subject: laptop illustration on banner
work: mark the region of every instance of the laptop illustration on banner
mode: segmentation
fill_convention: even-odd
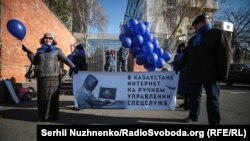
[[[108,100],[112,102],[112,103],[115,102],[116,97],[116,93],[117,89],[115,88],[100,87],[99,95],[99,99],[102,100]]]
[[[104,87],[100,87],[99,96],[98,98],[101,100],[106,101],[104,100],[108,100],[112,103],[111,104],[103,106],[96,106],[96,108],[107,109],[126,109],[126,101],[122,100],[116,100],[117,96],[117,88],[110,88]]]

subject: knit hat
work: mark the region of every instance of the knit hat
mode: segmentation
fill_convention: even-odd
[[[48,37],[53,37],[51,38],[55,39],[55,36],[51,33],[45,33],[43,37],[43,38]]]
[[[192,27],[193,26],[198,23],[204,20],[209,18],[209,15],[205,14],[200,14],[202,15],[197,16],[192,23]]]
[[[80,44],[75,47],[75,48],[79,50],[83,50],[83,44]]]

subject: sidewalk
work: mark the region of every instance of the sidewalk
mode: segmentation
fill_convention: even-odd
[[[201,108],[201,112],[200,117],[198,122],[185,123],[181,121],[188,116],[188,111],[185,111],[181,108],[177,108],[173,111],[163,110],[116,110],[108,109],[110,110],[96,109],[88,109],[77,111],[72,111],[73,103],[73,96],[61,95],[60,98],[60,107],[59,120],[54,122],[39,122],[37,115],[36,98],[32,101],[28,102],[24,102],[16,105],[15,104],[7,105],[0,107],[0,115],[4,118],[0,118],[0,140],[9,141],[35,141],[37,136],[36,130],[38,125],[44,124],[47,125],[113,125],[160,125],[164,126],[171,125],[208,125],[206,109],[205,103],[206,99],[205,95],[202,96]],[[222,121],[221,124],[226,125],[249,124],[249,103],[250,93],[240,94],[227,94],[231,91],[222,91],[221,104]],[[183,100],[181,99],[177,99],[177,107]]]
[[[51,123],[52,124],[86,124],[90,125],[95,124],[112,124],[110,125],[121,124],[183,124],[182,119],[186,117],[189,111],[185,111],[181,108],[177,107],[174,111],[146,110],[128,110],[106,109],[108,110],[102,109],[85,109],[78,111],[72,111],[73,103],[73,96],[61,95],[60,98],[60,107],[59,120]],[[3,117],[2,121],[9,120],[16,120],[22,122],[32,122],[35,124],[43,124],[43,122],[38,122],[36,104],[36,99],[32,100],[34,101],[23,102],[17,105],[13,104],[0,108],[0,112]],[[177,102],[177,106],[184,100],[178,99]],[[201,121],[196,124],[201,123],[207,124],[207,121]]]
[[[4,118],[0,118],[0,140],[9,141],[35,141],[37,136],[36,131],[37,125],[45,124],[46,125],[107,125],[126,125],[159,124],[163,125],[172,124],[186,124],[182,123],[182,119],[187,116],[188,112],[178,108],[174,111],[154,111],[132,110],[114,110],[92,109],[88,109],[77,111],[72,111],[73,103],[73,96],[61,95],[60,98],[60,107],[59,120],[52,122],[38,122],[36,103],[36,98],[32,101],[28,102],[23,102],[17,105],[13,104],[6,106],[0,107],[0,115]],[[194,124],[207,124],[207,121],[203,121],[204,117],[198,122]],[[183,100],[177,100],[181,102]]]

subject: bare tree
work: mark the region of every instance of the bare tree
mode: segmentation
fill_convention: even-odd
[[[79,32],[83,34],[83,40],[80,42],[83,42],[86,48],[88,49],[88,39],[89,35],[90,27],[96,27],[101,34],[104,30],[108,21],[107,18],[108,17],[105,11],[100,4],[98,0],[72,0],[73,10],[73,26],[72,31],[75,32]]]
[[[62,22],[63,23],[67,26],[68,29],[71,29],[72,24],[71,19],[72,7],[70,1],[66,0],[43,0],[43,1],[54,13]]]
[[[232,36],[232,44],[235,51],[234,54],[234,62],[239,62],[244,61],[244,63],[246,58],[247,60],[247,56],[250,52],[250,46],[249,42],[250,36],[250,9],[248,6],[244,7],[235,8],[230,6],[231,7],[226,8],[221,10],[216,17],[217,17],[217,19],[224,21],[228,21],[234,24],[234,30]]]
[[[174,0],[163,0],[159,8],[154,8],[150,9],[150,14],[151,12],[154,18],[154,22],[157,22],[161,16],[159,15],[163,15],[164,20],[167,25],[166,27],[169,29],[168,37],[167,42],[168,40],[168,48],[171,52],[175,49],[176,45],[175,44],[178,39],[178,32],[182,31],[180,30],[182,25],[185,21],[187,18],[187,22],[191,23],[191,20],[193,20],[195,16],[202,13],[211,12],[213,13],[216,9],[213,4],[215,4],[213,0],[178,0],[180,1]],[[159,1],[156,0],[157,4],[158,5],[159,5]]]

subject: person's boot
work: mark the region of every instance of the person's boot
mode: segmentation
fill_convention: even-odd
[[[184,107],[185,106],[185,102],[183,102],[183,103],[178,106],[180,107]]]
[[[188,111],[190,107],[190,103],[189,98],[188,96],[185,96],[184,103],[183,102],[184,106],[183,107],[186,112],[187,109]]]

